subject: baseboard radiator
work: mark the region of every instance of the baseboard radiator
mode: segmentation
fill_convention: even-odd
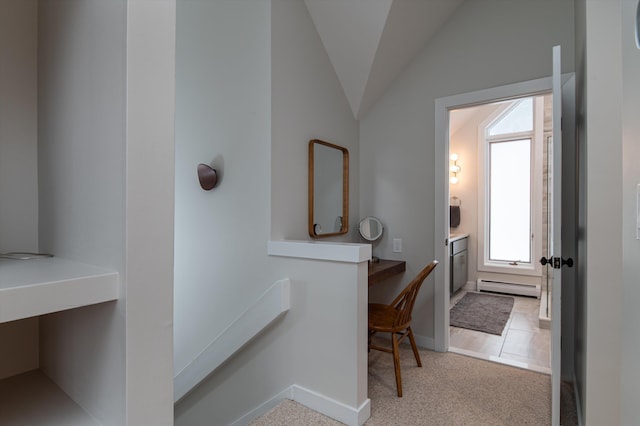
[[[477,282],[477,291],[483,291],[503,293],[528,296],[540,297],[540,292],[541,290],[540,285],[512,283],[490,280],[478,279]]]

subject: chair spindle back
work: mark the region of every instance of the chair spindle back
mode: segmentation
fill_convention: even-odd
[[[438,261],[434,260],[421,271],[407,286],[396,298],[391,304],[399,313],[394,322],[394,326],[400,326],[404,324],[408,324],[411,320],[412,311],[418,292],[424,281],[438,264]]]

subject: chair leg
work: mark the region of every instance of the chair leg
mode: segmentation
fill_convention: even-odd
[[[411,327],[407,328],[408,332],[408,335],[413,352],[416,360],[419,367],[422,367],[420,356],[417,347],[413,334]]]
[[[398,397],[402,397],[402,386],[400,366],[400,362],[398,342],[397,338],[395,333],[391,333],[392,337],[392,349],[394,361],[395,372],[397,389],[397,393]]]

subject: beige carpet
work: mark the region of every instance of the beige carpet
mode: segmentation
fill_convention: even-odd
[[[551,417],[550,376],[451,353],[438,353],[421,349],[422,369],[416,366],[409,347],[402,345],[403,398],[396,397],[393,362],[390,354],[373,351],[369,354],[369,395],[371,402],[372,414],[366,425],[373,426],[406,425],[548,425]],[[340,425],[340,423],[292,401],[284,401],[270,412],[252,422],[254,426]]]

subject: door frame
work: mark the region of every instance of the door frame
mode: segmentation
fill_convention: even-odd
[[[449,315],[448,315],[450,291],[448,284],[450,267],[448,242],[449,216],[448,202],[449,198],[449,111],[454,109],[499,101],[519,97],[547,93],[552,90],[552,76],[539,79],[532,80],[435,99],[435,165],[434,236],[434,249],[435,257],[444,267],[435,269],[434,308],[434,349],[439,352],[447,352],[449,348]]]

